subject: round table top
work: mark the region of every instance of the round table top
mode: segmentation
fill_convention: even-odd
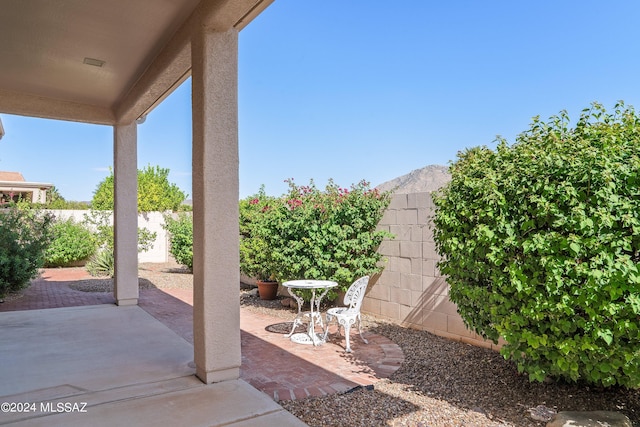
[[[323,289],[335,287],[339,284],[333,281],[325,280],[312,280],[304,279],[302,280],[294,280],[283,282],[282,286],[290,288],[305,289]]]

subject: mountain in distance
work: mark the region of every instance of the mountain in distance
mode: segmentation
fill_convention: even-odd
[[[383,183],[375,187],[381,191],[391,191],[395,194],[401,194],[425,192],[432,192],[438,189],[450,181],[451,177],[448,166],[438,165],[430,165],[417,169],[407,174]]]

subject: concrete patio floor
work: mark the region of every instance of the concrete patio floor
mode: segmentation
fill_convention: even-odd
[[[25,426],[147,426],[170,425],[193,426],[305,426],[302,422],[279,406],[273,399],[241,380],[205,385],[194,376],[192,345],[138,306],[124,307],[104,304],[100,305],[6,312],[0,313],[0,425]]]

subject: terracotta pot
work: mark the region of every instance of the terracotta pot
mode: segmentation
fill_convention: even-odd
[[[260,299],[265,300],[272,300],[277,297],[278,287],[278,282],[274,281],[264,281],[258,280],[257,282]]]

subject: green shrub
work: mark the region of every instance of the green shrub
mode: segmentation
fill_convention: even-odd
[[[476,332],[495,341],[501,336],[507,341],[500,352],[534,380],[541,381],[548,376],[574,380],[583,380],[603,386],[620,385],[636,388],[640,386],[640,163],[640,119],[633,110],[620,103],[610,115],[598,103],[583,112],[575,127],[571,128],[565,112],[545,123],[535,118],[529,130],[521,134],[511,147],[501,140],[495,151],[481,146],[461,153],[451,167],[452,181],[434,197],[436,208],[434,238],[442,258],[439,268],[451,286],[450,295],[467,325]]]
[[[45,209],[58,210],[85,210],[89,209],[89,203],[80,201],[73,201],[59,200],[60,199],[53,201],[44,205],[41,205],[41,208]]]
[[[33,209],[21,210],[12,207],[0,209],[0,296],[26,287],[31,279],[37,276],[38,270],[44,265],[45,251],[51,239],[51,228],[52,216]]]
[[[276,202],[275,198],[267,196],[264,191],[264,187],[262,187],[257,195],[241,200],[239,205],[240,221],[239,225],[240,229],[240,271],[250,277],[260,280],[266,281],[275,280],[275,275],[278,268],[273,259],[273,252],[269,249],[265,240],[258,235],[259,231],[259,227],[264,227],[258,222],[265,219],[265,210]]]
[[[97,253],[88,260],[87,269],[91,275],[108,275],[113,276],[114,272],[114,257],[113,253],[114,249],[114,228],[110,220],[111,212],[106,211],[92,210],[89,214],[85,214],[84,219],[84,224],[94,232],[94,238],[99,249]],[[145,252],[151,249],[158,234],[145,228],[138,228],[138,253]]]
[[[268,268],[278,281],[298,279],[322,279],[337,281],[341,290],[345,290],[353,281],[362,276],[374,274],[382,270],[381,256],[376,250],[384,237],[393,237],[389,232],[375,229],[390,201],[390,195],[370,188],[365,181],[344,190],[330,180],[324,191],[318,190],[312,182],[309,186],[298,186],[290,179],[288,194],[278,198],[267,198],[262,192],[245,200],[241,207],[241,261],[247,262],[246,254],[255,254],[262,257]],[[263,262],[258,258],[252,262]],[[248,250],[243,254],[243,248]]]
[[[106,248],[101,248],[90,258],[86,265],[87,271],[93,276],[107,276],[112,277],[114,276],[115,266],[113,250]]]
[[[193,223],[191,215],[184,213],[179,213],[176,220],[169,215],[165,215],[165,224],[162,226],[169,232],[170,248],[170,253],[179,264],[187,266],[191,270],[193,267]]]
[[[52,228],[53,239],[50,245],[45,252],[45,265],[52,267],[64,266],[76,262],[85,260],[95,253],[96,247],[96,242],[92,233],[83,225],[75,222],[72,218],[66,220],[54,222]]]

